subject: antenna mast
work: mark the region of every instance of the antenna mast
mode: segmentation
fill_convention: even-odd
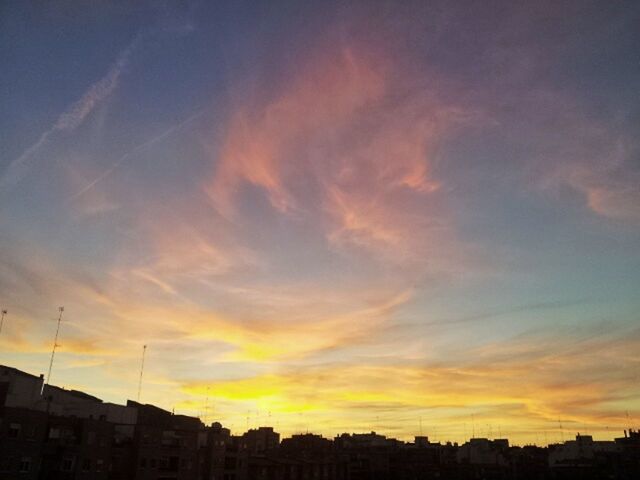
[[[208,422],[208,417],[209,417],[208,413],[209,405],[209,387],[208,385],[206,391],[205,410],[205,416],[204,414],[205,420],[204,422],[206,426]]]
[[[562,419],[558,419],[558,422],[560,430],[561,438],[561,442],[565,443],[564,442],[564,438],[563,427],[561,420]]]
[[[142,383],[144,367],[145,357],[147,347],[146,343],[144,346],[143,344],[143,350],[141,364],[139,380],[137,396],[137,401],[139,404],[140,400],[140,399]]]
[[[1,313],[0,322],[0,333],[1,333],[5,315],[8,313],[6,309],[2,309]]]
[[[48,372],[46,384],[48,385],[50,384],[50,380],[55,353],[58,346],[59,346],[57,342],[62,318],[62,315],[64,311],[64,307],[62,305],[59,309],[59,316],[57,322],[57,326],[53,345]]]
[[[472,438],[475,438],[475,416],[476,415],[472,414]]]

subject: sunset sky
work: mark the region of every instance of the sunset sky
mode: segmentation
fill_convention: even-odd
[[[136,398],[142,346],[148,344],[141,401],[228,425],[234,432],[269,424],[285,435],[308,430],[326,435],[372,430],[407,440],[422,432],[437,440],[461,441],[471,436],[510,437],[515,443],[557,441],[583,431],[609,439],[640,418],[640,2],[579,1],[519,2],[298,2],[2,2],[0,9],[0,306],[8,311],[0,338],[0,362],[36,374],[47,372],[59,305],[66,307],[51,382],[121,404]]]

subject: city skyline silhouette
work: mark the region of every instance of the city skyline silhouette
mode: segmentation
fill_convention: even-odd
[[[410,441],[402,441],[373,431],[362,433],[341,433],[330,439],[309,431],[283,438],[272,426],[250,427],[247,416],[247,430],[234,434],[219,421],[210,422],[131,400],[122,405],[106,402],[85,392],[64,389],[45,382],[44,375],[37,376],[0,364],[0,417],[5,425],[0,425],[0,471],[6,479],[21,478],[45,479],[66,478],[118,479],[152,478],[156,479],[291,480],[321,477],[330,480],[410,480],[439,478],[454,479],[562,479],[635,478],[640,471],[640,430],[631,428],[612,441],[604,441],[579,433],[574,438],[544,445],[512,445],[507,437],[494,438],[489,430],[487,438],[475,435],[475,422],[472,437],[462,443],[434,441],[422,431]]]

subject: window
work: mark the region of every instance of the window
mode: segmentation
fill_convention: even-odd
[[[19,472],[29,472],[31,469],[31,458],[29,457],[22,457],[20,463],[19,468]]]
[[[95,443],[96,433],[97,432],[91,431],[87,433],[87,443],[88,445],[92,445]]]
[[[59,439],[60,437],[60,430],[59,428],[52,427],[49,431],[49,439]]]
[[[21,430],[21,424],[17,423],[12,423],[9,425],[8,436],[10,438],[18,438],[20,434]]]
[[[141,457],[140,460],[140,468],[146,468],[147,462],[145,457]]]
[[[85,472],[87,472],[91,470],[91,461],[89,458],[85,458],[83,461],[82,466],[82,470]]]
[[[62,459],[61,470],[65,472],[69,472],[73,471],[74,467],[75,460],[74,457],[66,457]]]

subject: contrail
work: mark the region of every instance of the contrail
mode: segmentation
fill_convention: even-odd
[[[202,110],[192,115],[178,124],[174,125],[155,137],[137,146],[123,155],[93,180],[66,200],[72,202],[83,195],[90,190],[97,184],[109,176],[121,165],[127,160],[137,153],[151,146],[179,130],[203,114]]]
[[[109,70],[101,79],[96,82],[75,102],[61,114],[50,128],[42,134],[36,142],[25,150],[21,155],[10,163],[0,181],[0,191],[9,188],[21,181],[28,172],[29,165],[32,160],[53,134],[57,132],[72,131],[77,128],[92,111],[117,88],[121,76],[129,61],[131,54],[143,37],[140,33],[118,56]]]

